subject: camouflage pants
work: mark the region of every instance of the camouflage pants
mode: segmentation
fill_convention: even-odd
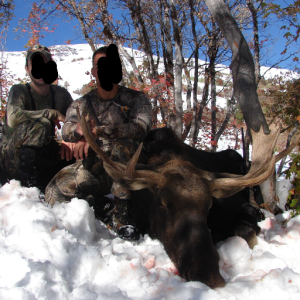
[[[73,164],[62,169],[51,181],[46,188],[45,197],[45,201],[52,205],[57,201],[60,202],[68,202],[73,198],[77,197],[77,198],[96,201],[106,195],[111,193],[120,199],[130,199],[130,192],[112,180],[104,169],[102,160],[97,156],[93,156],[83,160],[80,160]],[[114,143],[112,150],[108,154],[112,160],[125,163],[128,162],[138,147],[139,143],[138,141],[126,139],[120,139]]]
[[[24,149],[31,149],[36,155],[35,159],[36,168],[44,179],[44,187],[57,172],[62,168],[68,164],[64,161],[62,161],[59,154],[60,146],[54,139],[52,135],[52,126],[50,121],[44,118],[38,118],[21,123],[17,128],[9,141],[4,141],[0,147],[1,156],[0,161],[1,167],[8,179],[12,179],[21,180],[20,169],[20,165],[22,162],[22,158],[20,152]]]

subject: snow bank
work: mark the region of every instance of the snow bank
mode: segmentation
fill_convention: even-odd
[[[261,223],[262,232],[258,239],[258,244],[253,250],[249,249],[245,241],[238,237],[233,237],[217,245],[220,256],[220,265],[221,273],[227,283],[225,287],[212,290],[200,282],[187,282],[178,276],[177,271],[159,242],[146,236],[135,242],[123,241],[94,218],[93,210],[84,200],[74,199],[69,203],[56,203],[52,209],[40,199],[38,188],[22,188],[19,182],[13,180],[0,188],[0,299],[68,299],[72,300],[87,299],[204,299],[208,300],[221,299],[286,299],[300,299],[300,217],[290,219],[290,211],[276,217],[272,216]]]

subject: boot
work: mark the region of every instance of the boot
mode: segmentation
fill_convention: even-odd
[[[138,230],[135,226],[132,220],[132,207],[131,199],[120,199],[115,196],[115,208],[106,216],[109,218],[109,222],[107,224],[107,228],[111,229],[117,233],[120,238],[127,240],[139,240],[140,236],[140,232]]]
[[[59,145],[54,141],[48,145],[43,147],[37,148],[24,146],[22,145],[20,149],[20,163],[18,169],[22,186],[31,187],[36,187],[40,189],[43,194],[47,185],[54,176],[64,167],[76,161],[74,159],[68,162],[61,160],[58,154],[59,149]]]
[[[38,176],[38,172],[36,164],[36,153],[34,149],[27,147],[21,146],[20,151],[20,163],[18,168],[20,176],[21,185],[27,187],[33,187],[37,186]]]

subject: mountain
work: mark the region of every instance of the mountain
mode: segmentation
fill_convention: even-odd
[[[73,91],[81,89],[83,85],[88,83],[92,77],[86,73],[91,71],[92,63],[92,56],[93,52],[88,44],[75,44],[73,45],[60,45],[49,47],[55,61],[56,61],[60,78],[59,85],[66,86],[75,101],[80,96]],[[13,52],[4,52],[4,59],[7,59],[7,66],[12,75],[14,73],[15,82],[18,83],[20,79],[26,79],[25,62],[26,51],[15,51]],[[300,78],[299,74],[286,69],[280,69],[274,68],[270,69],[266,67],[261,67],[261,72],[266,80],[277,76],[283,75],[288,78]],[[137,50],[133,50],[129,48],[125,48],[129,53],[131,55],[135,58],[137,65],[141,65],[144,57],[145,56],[143,52]],[[230,69],[224,65],[218,65],[217,69],[221,72],[223,80],[230,79]],[[130,71],[132,70],[130,64],[124,59],[126,67]],[[205,66],[205,61],[199,59],[199,65]],[[158,70],[163,71],[163,63]],[[199,81],[203,78],[203,74],[199,76]],[[203,86],[203,83],[199,82],[199,87]],[[100,48],[103,45],[99,45]]]

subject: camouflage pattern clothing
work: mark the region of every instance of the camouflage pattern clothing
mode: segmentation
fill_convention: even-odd
[[[38,156],[41,160],[39,166],[42,170],[46,170],[54,166],[52,165],[61,163],[60,155],[58,153],[60,147],[54,139],[54,124],[50,121],[57,118],[59,112],[65,116],[67,109],[73,101],[71,96],[66,89],[55,85],[51,85],[49,94],[45,97],[40,95],[29,85],[30,93],[24,84],[13,85],[10,91],[6,109],[6,113],[4,121],[2,140],[0,146],[1,157],[0,162],[1,168],[5,171],[6,175],[9,179],[21,179],[19,167],[21,162],[22,150],[24,155],[28,153],[27,149],[39,150]],[[32,151],[31,156],[37,154]],[[34,162],[37,159],[33,158]]]
[[[68,142],[77,142],[81,137],[75,130],[78,122],[76,109],[77,105],[82,114],[83,108],[95,122],[97,126],[101,126],[102,130],[97,139],[97,142],[100,148],[108,154],[114,161],[125,162],[129,161],[140,143],[150,130],[152,125],[151,104],[146,95],[141,92],[119,86],[118,92],[116,96],[109,100],[104,100],[100,98],[97,89],[93,90],[72,103],[67,112],[65,124],[62,130],[63,139]],[[96,201],[105,195],[111,193],[116,197],[120,199],[130,199],[130,192],[113,182],[103,168],[102,160],[90,151],[88,158],[82,161],[78,161],[74,164],[61,170],[51,181],[46,189],[45,200],[53,205],[57,201],[69,201],[75,197]]]
[[[66,119],[62,132],[63,139],[67,142],[77,142],[81,137],[75,130],[78,122],[77,117],[76,107],[79,107],[80,113],[85,109],[89,116],[95,120],[96,126],[101,126],[103,130],[98,137],[97,144],[101,147],[103,151],[111,151],[117,139],[128,139],[142,141],[151,128],[152,124],[151,105],[149,99],[141,92],[121,86],[119,86],[118,93],[113,99],[107,100],[101,99],[96,88],[77,100],[73,102],[67,112]]]

